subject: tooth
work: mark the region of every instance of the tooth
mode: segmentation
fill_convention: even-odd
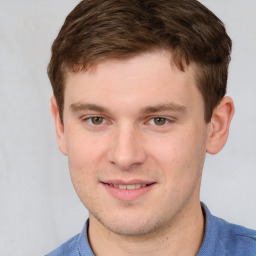
[[[130,190],[139,189],[142,187],[144,187],[147,185],[145,184],[133,184],[127,185],[119,184],[121,185],[115,184],[110,184],[110,186],[124,190],[126,189]]]
[[[125,185],[119,185],[119,189],[127,189],[127,186]]]
[[[141,184],[136,184],[135,187],[136,185],[136,189],[137,189],[141,188]]]
[[[132,185],[127,185],[127,189],[130,190],[135,189],[136,185],[134,184]]]

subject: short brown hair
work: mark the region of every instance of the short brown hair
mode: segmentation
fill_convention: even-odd
[[[67,17],[59,33],[52,46],[52,54],[48,69],[48,74],[58,106],[62,121],[63,116],[65,77],[65,72],[70,71],[74,72],[84,70],[106,59],[122,59],[158,49],[166,49],[172,52],[174,64],[183,72],[185,66],[195,62],[197,68],[196,77],[198,87],[204,98],[205,110],[205,121],[209,123],[213,111],[226,92],[228,69],[232,44],[223,24],[212,12],[196,0],[82,0]]]

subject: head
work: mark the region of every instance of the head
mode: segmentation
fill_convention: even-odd
[[[221,21],[211,12],[195,0],[87,0],[81,2],[68,16],[52,46],[52,56],[48,69],[49,76],[53,87],[52,111],[55,122],[59,147],[62,153],[68,155],[72,181],[79,196],[90,212],[90,227],[100,223],[99,227],[104,227],[117,234],[136,236],[150,233],[178,222],[185,226],[188,221],[193,223],[195,219],[191,218],[200,207],[199,198],[199,191],[205,153],[217,153],[223,146],[227,138],[229,124],[233,113],[233,106],[231,100],[225,97],[228,67],[231,42]]]
[[[230,60],[231,42],[222,22],[209,10],[196,0],[172,0],[168,1],[162,0],[106,0],[86,0],[80,2],[68,16],[52,46],[52,56],[48,68],[48,73],[57,103],[61,119],[63,122],[63,112],[66,75],[68,71],[75,72],[88,69],[105,60],[112,59],[126,59],[140,54],[157,50],[166,50],[172,52],[172,64],[177,66],[182,71],[193,62],[196,68],[196,84],[204,99],[205,121],[209,123],[214,109],[226,93],[228,66]]]

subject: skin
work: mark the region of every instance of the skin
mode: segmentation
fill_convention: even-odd
[[[223,147],[227,139],[230,122],[234,111],[233,102],[229,97],[224,97],[213,113],[212,120],[205,124],[203,99],[195,83],[195,65],[188,66],[184,73],[171,64],[171,54],[164,50],[140,55],[126,60],[108,60],[99,64],[86,72],[67,73],[64,101],[64,127],[61,123],[54,96],[51,100],[51,109],[55,122],[58,144],[62,153],[68,156],[72,182],[79,197],[89,211],[90,223],[88,233],[91,246],[96,255],[168,255],[192,255],[196,255],[202,241],[204,230],[204,220],[200,204],[199,195],[202,171],[206,152],[215,154]],[[148,183],[147,189],[141,194],[135,194],[116,188],[113,195],[107,184],[112,183],[122,184]]]

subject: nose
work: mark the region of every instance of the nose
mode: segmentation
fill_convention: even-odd
[[[144,163],[146,159],[146,153],[144,147],[143,140],[141,132],[136,129],[137,128],[132,126],[126,125],[121,126],[123,127],[118,127],[114,133],[112,137],[111,145],[109,151],[109,161],[118,167],[122,170],[129,170]]]

